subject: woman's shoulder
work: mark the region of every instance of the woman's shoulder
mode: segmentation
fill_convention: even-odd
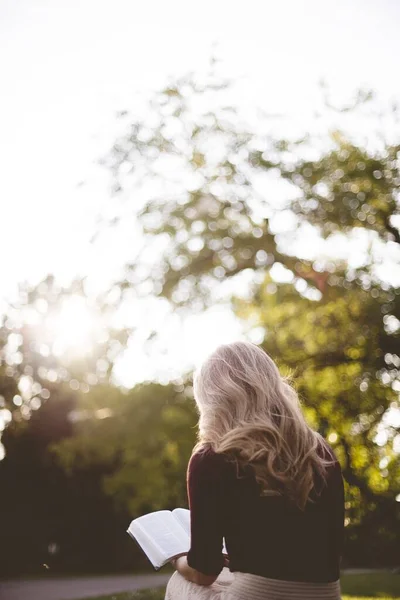
[[[212,447],[211,444],[206,444],[197,447],[196,446],[191,456],[189,463],[194,466],[201,465],[224,465],[227,461],[227,456],[221,453],[216,452]]]
[[[190,458],[188,466],[188,475],[191,474],[211,476],[220,476],[230,470],[230,462],[228,457],[222,453],[218,453],[213,450],[212,446],[207,444],[203,446],[196,448]]]

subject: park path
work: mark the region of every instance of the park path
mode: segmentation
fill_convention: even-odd
[[[152,587],[160,587],[166,584],[171,574],[147,574],[145,575],[120,575],[71,578],[38,579],[34,580],[18,580],[0,581],[0,600],[75,600],[128,591],[132,591]]]

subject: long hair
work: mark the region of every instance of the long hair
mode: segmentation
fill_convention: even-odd
[[[281,375],[277,366],[270,356],[258,346],[248,341],[237,341],[220,345],[193,374],[193,390],[199,413],[199,428],[198,441],[193,452],[208,446],[216,452],[228,455],[236,464],[238,469],[242,466],[250,467],[254,473],[263,495],[284,495],[303,510],[315,485],[315,473],[322,475],[322,481],[326,481],[327,467],[336,460],[326,453],[322,436],[308,425],[304,417],[298,395],[289,377]]]

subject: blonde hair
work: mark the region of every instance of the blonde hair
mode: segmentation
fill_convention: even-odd
[[[193,374],[194,397],[200,414],[198,440],[193,453],[209,445],[217,453],[228,454],[238,466],[249,465],[252,469],[264,495],[285,495],[303,510],[315,485],[315,471],[326,481],[326,468],[334,462],[334,458],[323,458],[319,452],[324,445],[322,436],[308,425],[303,414],[298,395],[290,381],[290,377],[281,375],[277,366],[268,354],[258,346],[248,341],[236,341],[229,344],[220,345]]]

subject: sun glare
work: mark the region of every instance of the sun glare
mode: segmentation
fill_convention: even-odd
[[[83,355],[89,353],[92,349],[95,342],[96,332],[98,332],[100,325],[97,315],[91,310],[86,301],[82,296],[75,295],[64,300],[58,312],[48,317],[46,328],[53,340],[52,349],[53,354],[58,355],[62,355],[71,352],[76,355]]]

